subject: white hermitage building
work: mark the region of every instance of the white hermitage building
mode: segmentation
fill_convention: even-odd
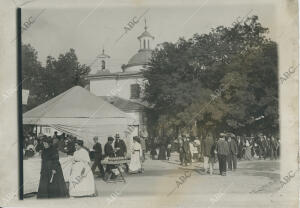
[[[109,71],[109,64],[110,56],[106,54],[103,49],[102,53],[97,57],[98,59],[99,67],[96,73],[88,75],[90,92],[101,97],[129,115],[134,118],[135,121],[133,127],[133,135],[140,135],[147,136],[146,121],[145,109],[147,106],[142,100],[145,82],[141,71],[147,64],[151,57],[152,51],[152,42],[155,38],[147,31],[147,27],[145,23],[145,30],[137,39],[139,40],[140,48],[136,54],[131,57],[126,65],[125,64],[120,67],[120,72],[115,72],[113,73]]]

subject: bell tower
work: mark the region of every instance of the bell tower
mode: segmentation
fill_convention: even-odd
[[[97,71],[109,71],[109,67],[108,67],[110,56],[106,54],[105,55],[105,51],[103,47],[102,52],[101,54],[97,56],[98,62],[97,67]]]
[[[153,39],[154,41],[154,36],[153,36],[146,30],[148,29],[146,19],[144,20],[145,24],[144,29],[145,30],[138,38],[138,39],[140,43],[140,50],[151,50],[152,44]]]

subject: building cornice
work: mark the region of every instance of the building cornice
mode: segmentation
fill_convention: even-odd
[[[120,72],[122,73],[118,73],[102,74],[92,74],[87,76],[87,79],[90,80],[94,80],[111,79],[119,79],[136,78],[142,78],[143,76],[142,72],[130,72],[132,73]]]

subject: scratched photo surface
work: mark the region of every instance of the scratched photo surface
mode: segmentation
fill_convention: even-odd
[[[4,92],[0,102],[5,103],[21,86],[22,101],[22,134],[18,136],[21,147],[22,179],[17,190],[5,193],[0,201],[5,206],[12,205],[30,207],[48,206],[109,207],[174,207],[179,208],[202,207],[297,207],[297,194],[298,176],[297,153],[298,149],[297,134],[298,117],[297,101],[288,96],[298,92],[298,51],[291,49],[298,31],[296,16],[294,12],[295,2],[286,3],[286,11],[272,1],[250,3],[246,1],[225,4],[214,1],[190,1],[186,4],[169,2],[150,4],[137,3],[111,4],[102,0],[82,6],[51,6],[29,2],[13,2],[21,8],[21,36],[12,36],[9,44],[16,44],[21,37],[21,68],[21,79],[17,86]]]

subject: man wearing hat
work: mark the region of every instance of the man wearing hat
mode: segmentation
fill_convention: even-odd
[[[104,147],[105,157],[115,157],[115,154],[112,144],[114,140],[114,138],[112,137],[108,137],[108,141],[105,145]],[[104,179],[106,180],[111,179],[115,179],[116,177],[116,175],[111,171],[116,167],[113,165],[108,164],[107,166],[106,164],[106,173]]]
[[[229,153],[229,148],[228,144],[225,140],[225,136],[226,136],[223,132],[222,134],[221,132],[220,137],[217,143],[217,152],[219,164],[220,175],[225,176],[226,176],[226,162],[227,156]]]
[[[116,156],[119,157],[125,157],[127,153],[127,148],[125,143],[121,138],[120,140],[120,135],[117,133],[115,137],[115,142],[114,146],[116,151]]]
[[[94,162],[91,168],[92,171],[95,175],[95,170],[97,166],[100,172],[101,176],[98,177],[104,176],[104,169],[101,163],[102,157],[102,147],[100,143],[98,142],[98,138],[96,135],[93,139],[95,144],[94,143],[93,149],[95,152],[94,158]]]
[[[116,153],[115,151],[117,157],[126,157],[127,153],[127,148],[125,143],[124,140],[120,139],[120,135],[117,133],[115,137],[115,143],[114,145],[115,149]],[[130,171],[129,170],[128,164],[126,162],[125,164],[126,168],[126,172]]]

